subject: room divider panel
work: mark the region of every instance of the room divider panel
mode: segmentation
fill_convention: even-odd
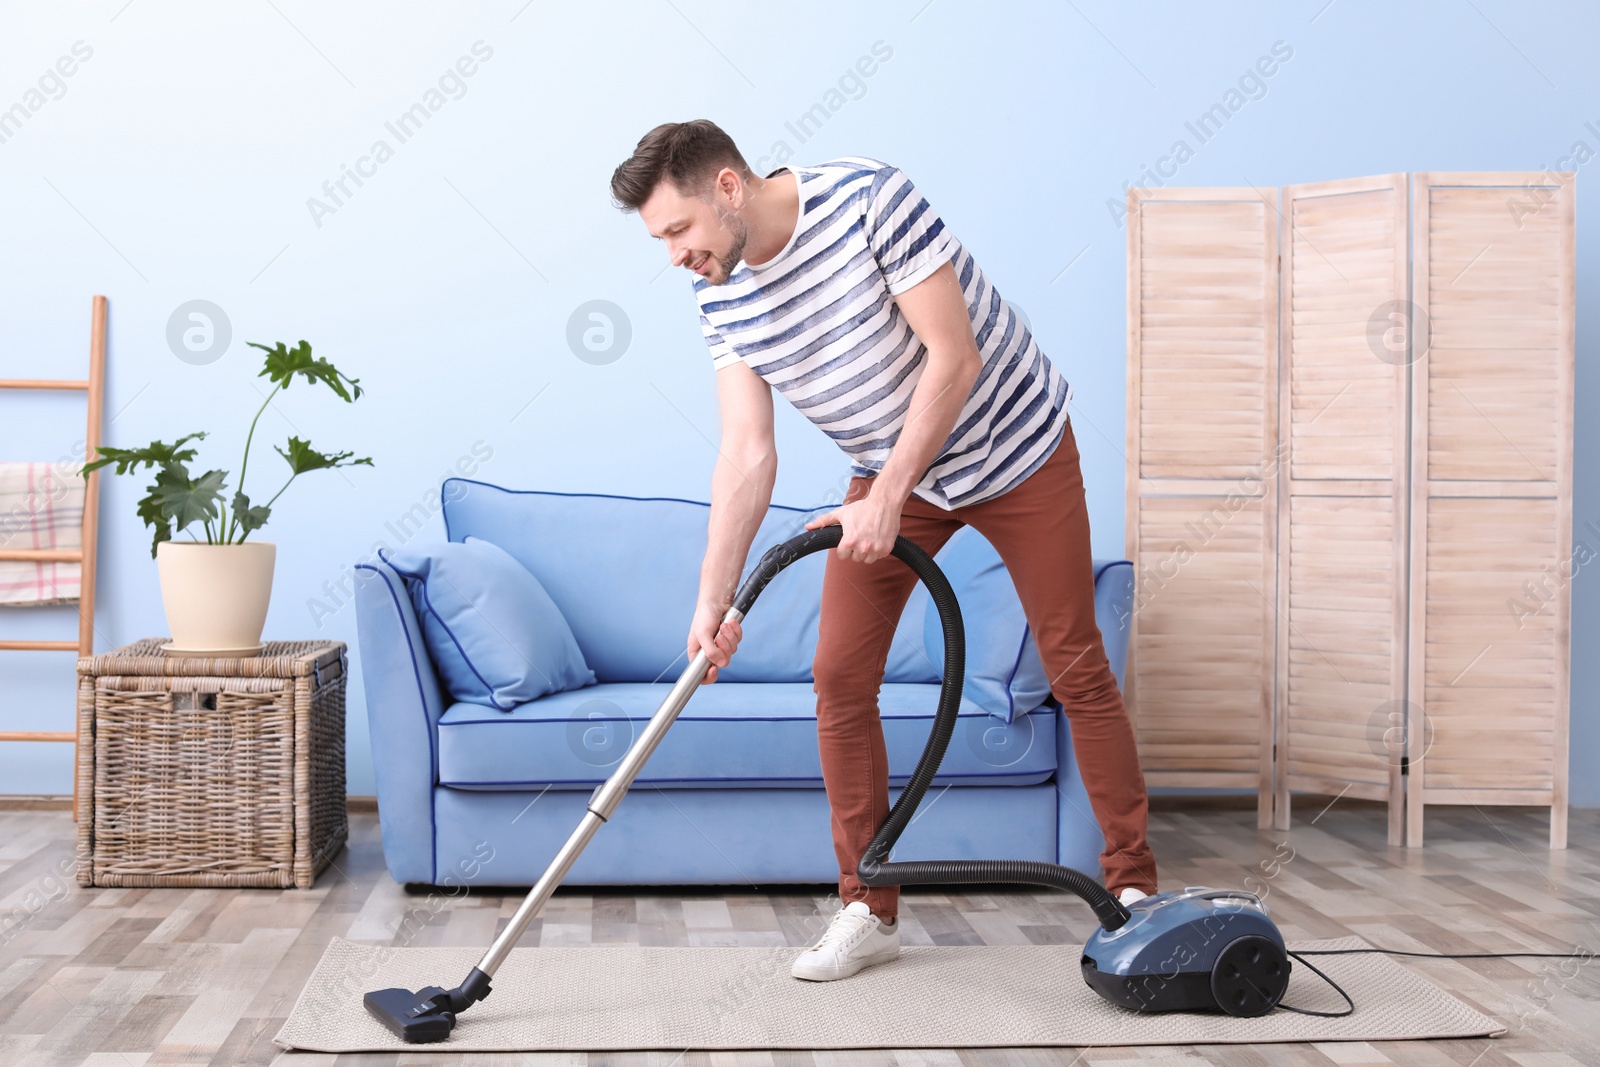
[[[1426,804],[1527,804],[1551,806],[1550,847],[1566,846],[1570,656],[1570,583],[1581,560],[1572,552],[1572,479],[1575,269],[1575,173],[1415,173],[1416,316],[1428,326],[1428,348],[1413,361],[1410,697],[1408,844],[1421,844]]]
[[[1129,192],[1129,307],[1127,549],[1137,573],[1125,688],[1147,781],[1151,785],[1248,788],[1259,790],[1258,822],[1265,827],[1271,818],[1272,663],[1274,634],[1276,492],[1271,487],[1278,454],[1277,326],[1278,224],[1276,205],[1247,188]]]
[[[1551,846],[1565,846],[1571,527],[1573,174],[1395,174],[1275,188],[1131,189],[1128,195],[1128,554],[1137,567],[1126,692],[1150,785],[1255,788],[1259,825],[1288,828],[1293,791],[1385,801],[1390,844],[1420,844],[1425,803],[1551,804]]]
[[[1291,790],[1387,801],[1389,843],[1403,841],[1405,730],[1406,553],[1408,364],[1405,307],[1408,277],[1407,191],[1404,173],[1285,187],[1281,194],[1284,227],[1280,407],[1287,449],[1279,471],[1279,588],[1276,641],[1276,827],[1289,828]]]

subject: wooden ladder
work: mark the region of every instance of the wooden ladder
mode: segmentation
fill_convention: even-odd
[[[81,563],[78,640],[74,641],[0,640],[0,650],[75,651],[80,657],[93,656],[93,631],[98,523],[98,470],[87,474],[82,519],[81,549],[0,549],[0,561],[57,562]],[[99,448],[103,407],[106,340],[107,300],[104,295],[93,296],[89,376],[84,380],[0,379],[0,389],[69,390],[84,391],[88,395],[85,463],[96,456]],[[0,731],[0,742],[55,742],[77,744],[77,731]],[[73,802],[73,819],[78,819],[78,790],[75,758]]]

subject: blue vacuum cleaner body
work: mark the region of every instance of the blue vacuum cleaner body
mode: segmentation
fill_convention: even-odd
[[[1083,950],[1080,967],[1087,985],[1110,1002],[1140,1012],[1219,1010],[1235,1016],[1258,1016],[1274,1009],[1287,989],[1291,966],[1283,939],[1259,897],[1247,891],[1190,886],[1182,891],[1153,895],[1128,906],[1129,920],[1111,930],[1103,926],[1090,937]]]

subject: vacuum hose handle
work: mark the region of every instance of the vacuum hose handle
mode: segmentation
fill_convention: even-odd
[[[997,860],[888,862],[889,853],[913,816],[943,758],[956,725],[965,673],[965,639],[958,601],[945,575],[924,550],[903,535],[897,536],[891,553],[912,569],[927,588],[940,616],[944,645],[944,661],[938,710],[930,738],[910,781],[859,862],[856,876],[867,886],[967,882],[1018,882],[1053,886],[1073,893],[1089,904],[1104,930],[1113,931],[1128,922],[1131,913],[1099,882],[1072,868],[1042,862]],[[731,608],[746,617],[760,593],[779,571],[811,553],[839,545],[843,536],[842,525],[833,524],[806,531],[769,549],[738,591]]]

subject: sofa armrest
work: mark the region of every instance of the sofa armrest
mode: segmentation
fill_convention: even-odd
[[[433,789],[438,780],[437,724],[445,709],[435,671],[423,641],[421,628],[402,578],[382,560],[356,565],[357,628],[385,860],[395,881],[432,884],[435,880]]]

